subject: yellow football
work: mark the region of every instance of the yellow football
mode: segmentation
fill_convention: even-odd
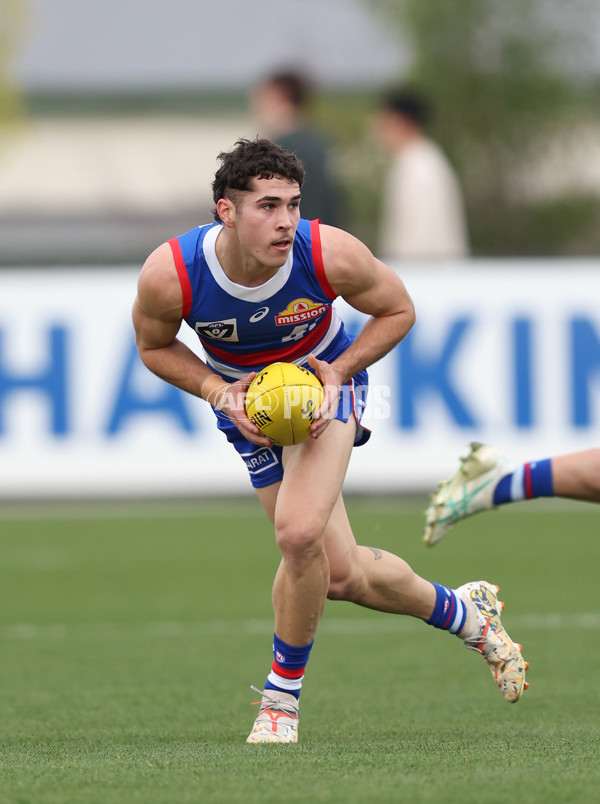
[[[246,415],[275,445],[284,446],[298,444],[309,436],[311,423],[323,400],[323,387],[318,378],[311,372],[292,363],[278,362],[269,365],[259,372],[249,386],[246,397]]]

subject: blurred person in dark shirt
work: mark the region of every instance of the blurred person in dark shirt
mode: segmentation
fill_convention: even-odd
[[[289,151],[296,154],[305,168],[306,176],[302,189],[302,214],[305,219],[320,219],[323,223],[338,227],[341,223],[339,196],[331,170],[329,148],[324,138],[308,120],[308,111],[313,94],[312,83],[301,73],[292,70],[274,73],[259,83],[251,92],[251,107],[265,135]]]

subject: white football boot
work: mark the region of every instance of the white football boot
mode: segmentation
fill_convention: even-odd
[[[460,459],[461,465],[452,477],[442,482],[431,496],[429,505],[425,513],[426,522],[423,539],[428,547],[437,544],[456,522],[481,511],[493,508],[493,494],[499,480],[514,470],[514,465],[500,455],[494,447],[476,442],[471,442],[469,454]]]
[[[463,638],[463,645],[482,654],[489,666],[493,677],[506,700],[510,702],[517,702],[522,694],[529,686],[525,679],[525,673],[529,666],[524,660],[521,653],[522,646],[510,639],[501,621],[501,612],[505,605],[496,598],[500,588],[485,581],[469,582],[454,590],[467,606],[474,604],[477,615],[477,622],[471,625],[472,635]]]
[[[298,699],[291,694],[274,690],[262,691],[252,686],[252,689],[262,695],[262,700],[254,703],[261,706],[251,732],[246,741],[251,744],[264,743],[296,743],[298,739],[299,707]]]

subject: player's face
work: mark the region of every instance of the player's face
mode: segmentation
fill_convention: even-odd
[[[235,227],[240,246],[253,258],[267,267],[280,267],[285,263],[292,247],[300,216],[300,189],[298,184],[282,178],[275,178],[269,179],[254,179],[250,190],[244,193],[235,213]]]

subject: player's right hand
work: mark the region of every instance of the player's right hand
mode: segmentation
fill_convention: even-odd
[[[221,394],[215,406],[231,419],[243,436],[253,443],[262,446],[272,446],[272,442],[265,436],[260,431],[248,418],[245,408],[245,400],[248,387],[256,375],[256,372],[251,372],[228,386]]]

